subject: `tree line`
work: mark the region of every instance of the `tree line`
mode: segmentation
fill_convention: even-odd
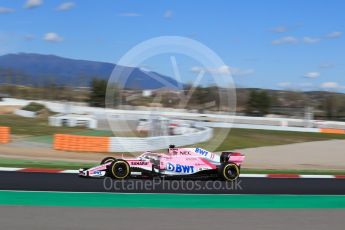
[[[252,116],[264,116],[271,113],[275,113],[274,109],[279,108],[295,108],[303,111],[307,107],[312,107],[317,117],[321,119],[336,120],[345,120],[345,94],[326,91],[314,92],[281,91],[275,90],[253,89],[237,89],[237,112]],[[29,99],[37,99],[58,100],[87,102],[90,106],[99,107],[106,107],[105,102],[107,86],[107,81],[96,77],[89,83],[83,82],[84,87],[76,87],[65,85],[59,85],[52,81],[47,80],[38,84],[27,84],[30,78],[25,78],[18,73],[4,72],[0,72],[0,94],[7,94],[11,97]],[[172,90],[155,91],[151,97],[145,97],[141,96],[141,90],[115,90],[115,94],[111,96],[115,105],[120,104],[137,105],[148,105],[159,97],[159,103],[164,107],[193,109],[202,112],[206,110],[225,109],[220,107],[220,98],[227,100],[226,95],[221,93],[223,89],[214,86],[206,87],[197,87],[193,89],[191,85],[185,85],[182,91],[184,97]],[[181,100],[185,100],[188,93],[192,88],[193,92],[186,103],[181,103]],[[140,95],[133,100],[127,100],[125,99],[133,93]]]

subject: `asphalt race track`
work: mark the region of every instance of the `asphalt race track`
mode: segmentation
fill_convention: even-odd
[[[302,229],[323,230],[327,229],[338,230],[344,229],[345,220],[343,210],[295,209],[265,209],[261,210],[253,209],[243,209],[239,210],[225,209],[135,209],[86,208],[71,207],[67,208],[63,207],[26,207],[7,206],[0,207],[1,225],[2,229],[10,230],[8,229],[62,230],[79,230],[112,229],[131,230],[135,229],[146,230],[158,229],[173,230],[201,230],[205,229],[222,230],[226,229],[247,230],[285,230]]]
[[[345,179],[291,179],[263,178],[241,178],[236,182],[211,181],[207,180],[203,181],[197,180],[164,180],[158,179],[154,180],[150,179],[133,179],[122,181],[114,181],[110,179],[99,179],[81,178],[74,174],[13,172],[0,172],[0,190],[48,191],[85,192],[93,192],[150,193],[174,193],[207,194],[292,194],[331,195],[345,195]]]

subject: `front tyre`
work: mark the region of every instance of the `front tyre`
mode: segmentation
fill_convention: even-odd
[[[220,173],[221,178],[227,181],[232,181],[236,180],[239,176],[240,175],[240,171],[239,166],[234,163],[225,163],[221,168]]]
[[[116,160],[118,161],[113,161],[108,169],[109,171],[108,173],[112,178],[117,179],[126,179],[130,174],[130,167],[127,161],[123,160]]]

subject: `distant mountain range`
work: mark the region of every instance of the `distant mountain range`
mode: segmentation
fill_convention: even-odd
[[[27,53],[20,53],[16,54],[9,54],[0,56],[0,83],[10,83],[28,85],[46,85],[50,83],[54,83],[59,85],[80,86],[88,86],[91,80],[95,78],[108,80],[112,72],[116,65],[111,63],[83,60],[78,60],[61,57],[53,55],[47,55]],[[127,79],[120,79],[120,81],[125,88],[134,89],[156,89],[164,87],[167,88],[172,88],[171,85],[176,86],[180,84],[172,78],[158,73],[144,71],[139,68],[121,66],[121,71],[130,73]],[[158,76],[160,80],[158,81],[151,76],[153,75]],[[164,82],[168,82],[170,84],[164,84]]]

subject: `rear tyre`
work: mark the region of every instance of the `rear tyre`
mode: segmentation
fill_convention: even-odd
[[[225,163],[220,169],[220,174],[221,178],[227,181],[232,181],[237,180],[240,174],[240,168],[234,163]]]
[[[108,173],[112,178],[117,179],[125,179],[129,177],[130,173],[130,167],[127,161],[123,160],[119,159],[121,160],[113,161],[108,169]]]
[[[116,161],[116,158],[112,157],[108,157],[104,158],[101,162],[101,164],[105,164],[111,162]]]

